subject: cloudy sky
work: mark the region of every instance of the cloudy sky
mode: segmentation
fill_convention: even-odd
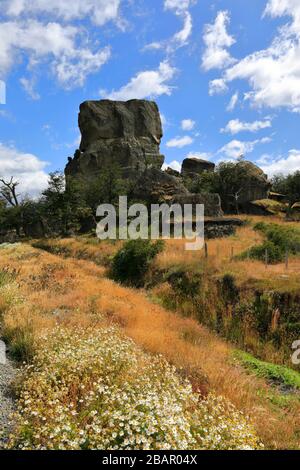
[[[300,169],[300,0],[25,0],[0,0],[0,175],[18,177],[25,192],[38,192],[45,186],[48,172],[64,168],[68,156],[73,154],[79,143],[77,117],[79,104],[85,100],[107,98],[122,100],[137,98],[156,99],[160,108],[164,129],[162,151],[166,156],[166,163],[177,169],[185,156],[194,156],[218,162],[225,159],[235,159],[241,154],[259,165],[270,175],[280,172],[287,173]],[[6,86],[6,101],[4,104],[4,82]]]

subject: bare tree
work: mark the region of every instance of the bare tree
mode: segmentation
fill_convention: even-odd
[[[18,207],[19,206],[19,202],[18,198],[21,195],[17,194],[17,188],[19,184],[19,182],[14,180],[14,177],[11,177],[10,181],[6,181],[4,178],[0,178],[0,183],[2,183],[2,185],[0,188],[0,193],[5,200],[12,206],[14,207]]]

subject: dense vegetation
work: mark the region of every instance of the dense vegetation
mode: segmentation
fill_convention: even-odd
[[[254,229],[262,233],[266,239],[262,244],[253,247],[240,257],[244,258],[247,256],[254,259],[263,260],[268,263],[277,263],[281,262],[289,255],[295,255],[300,253],[300,229],[286,227],[276,224],[269,224],[262,222],[255,225]]]
[[[117,164],[113,164],[103,169],[102,173],[92,181],[87,181],[83,178],[68,178],[67,186],[62,172],[50,173],[48,186],[39,199],[33,199],[27,196],[18,194],[18,182],[13,177],[9,180],[0,179],[0,221],[1,227],[0,236],[12,231],[18,236],[23,235],[29,237],[38,238],[46,235],[55,236],[65,236],[76,233],[87,233],[96,228],[96,210],[99,204],[106,203],[117,205],[119,196],[127,194],[129,201],[134,201],[133,195],[134,182],[122,179],[120,169]],[[237,162],[221,162],[216,168],[215,172],[204,172],[195,179],[185,178],[185,184],[191,192],[210,192],[220,194],[223,208],[226,212],[230,211],[239,213],[241,209],[240,204],[241,191],[251,187],[256,176],[249,170],[248,166],[243,164],[244,160],[240,158]],[[283,193],[288,201],[287,213],[291,216],[291,211],[294,204],[300,201],[300,171],[286,177],[279,175],[272,180],[273,190]]]
[[[140,239],[136,240],[129,240],[115,255],[112,262],[111,275],[113,279],[126,285],[140,287],[144,285],[145,277],[148,271],[150,264],[153,260],[163,249],[164,244],[162,240],[159,240],[153,243],[149,240],[143,240]]]
[[[300,171],[296,171],[294,174],[290,174],[286,176],[280,174],[275,176],[272,181],[273,187],[274,190],[282,194],[286,195],[289,202],[289,213],[291,212],[292,206],[296,203],[300,201]]]

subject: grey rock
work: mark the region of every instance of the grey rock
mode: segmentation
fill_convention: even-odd
[[[9,359],[7,359],[5,364],[0,364],[0,450],[4,448],[8,438],[10,432],[12,431],[14,423],[13,422],[13,413],[15,410],[15,405],[13,397],[10,388],[12,383],[15,378],[18,371],[15,366],[13,362]]]
[[[204,160],[196,158],[187,158],[183,161],[182,168],[182,175],[185,177],[194,177],[204,172],[204,171],[213,172],[215,168],[215,164],[211,162]]]
[[[236,165],[239,166],[243,169],[247,171],[247,173],[250,177],[247,185],[243,189],[239,197],[239,204],[242,204],[263,199],[267,199],[272,185],[267,176],[258,166],[249,161],[243,160]]]
[[[132,100],[125,102],[105,100],[99,101],[87,101],[80,106],[79,125],[82,136],[80,147],[75,153],[74,158],[69,158],[65,171],[67,183],[70,178],[77,178],[88,183],[94,178],[99,178],[106,166],[115,165],[121,170],[121,176],[131,182],[131,195],[136,199],[151,204],[181,200],[184,203],[205,203],[207,215],[217,216],[221,214],[220,198],[216,195],[191,195],[184,185],[182,176],[173,170],[161,171],[164,159],[160,152],[160,143],[163,134],[159,110],[155,102],[144,100]],[[209,162],[200,163],[201,168],[213,169],[214,165]],[[199,159],[194,163],[200,172]]]
[[[180,172],[169,167],[165,170],[165,174],[166,173],[169,175],[179,178],[181,178],[181,176]]]
[[[149,203],[156,204],[154,203],[172,202],[176,196],[187,196],[190,194],[183,184],[179,179],[160,170],[153,168],[145,171],[138,180],[133,191],[134,197]]]
[[[120,167],[124,177],[132,177],[137,172],[142,172],[148,168],[161,168],[164,161],[164,156],[160,154],[159,147],[163,133],[159,111],[156,103],[145,100],[132,100],[125,102],[103,100],[99,101],[87,101],[80,105],[79,125],[82,136],[80,149],[75,152],[74,159],[70,158],[66,168],[66,176],[83,176],[87,179],[100,175],[102,169],[114,163]]]
[[[185,194],[176,194],[171,202],[179,204],[183,206],[186,204],[193,204],[194,207],[197,204],[204,204],[204,215],[208,217],[222,217],[223,213],[221,206],[221,200],[219,194],[208,193],[204,193],[194,194],[189,193]]]

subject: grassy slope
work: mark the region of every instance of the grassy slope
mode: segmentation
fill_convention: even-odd
[[[21,246],[18,250],[8,249],[3,252],[0,261],[0,265],[2,269],[9,265],[11,269],[20,269],[18,280],[21,284],[23,295],[34,305],[36,309],[18,309],[5,317],[6,328],[12,331],[16,328],[28,328],[32,331],[55,326],[58,317],[63,325],[84,326],[97,325],[97,316],[92,314],[100,311],[107,321],[119,325],[127,335],[149,352],[161,354],[179,369],[183,375],[189,377],[195,390],[211,390],[231,400],[237,407],[252,417],[257,431],[267,448],[294,448],[298,446],[297,430],[300,424],[300,402],[296,401],[282,404],[279,392],[271,389],[263,379],[250,376],[242,368],[231,362],[232,348],[194,320],[180,317],[151,302],[144,293],[122,287],[105,278],[105,269],[85,260],[63,259],[59,257]],[[270,397],[277,396],[277,405]],[[73,244],[81,244],[77,240]]]

